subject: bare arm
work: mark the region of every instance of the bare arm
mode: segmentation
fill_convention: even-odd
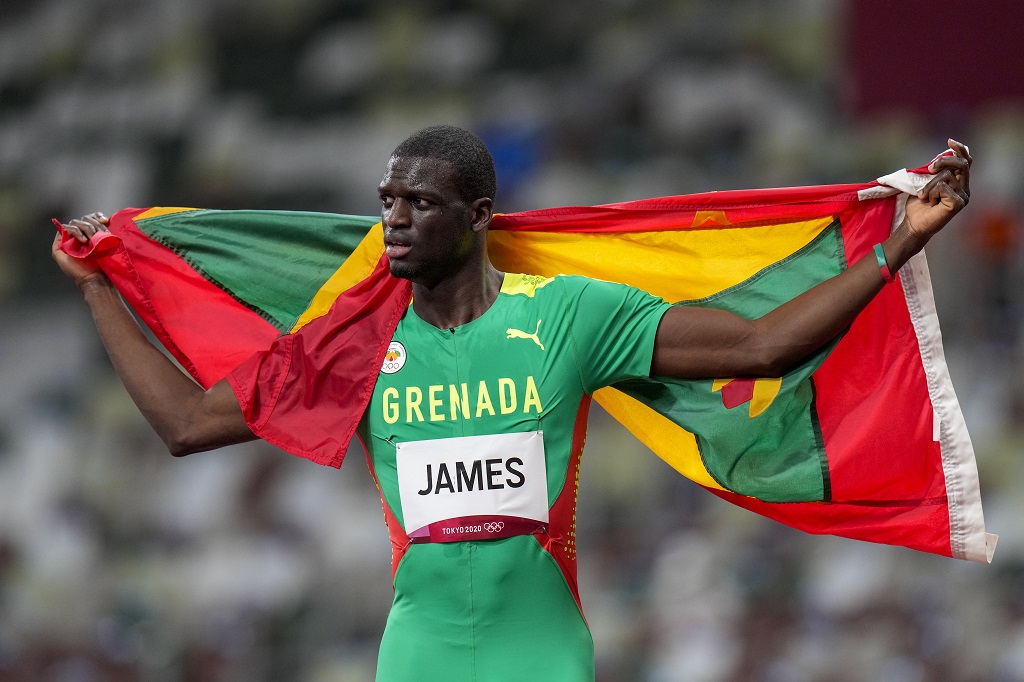
[[[674,307],[665,314],[657,332],[651,374],[681,378],[721,378],[743,376],[780,376],[842,332],[885,285],[873,255],[859,261],[841,274],[824,282],[758,319],[748,320],[724,311],[681,307]],[[966,205],[969,199],[969,171],[972,160],[965,145],[949,140],[955,155],[939,158],[932,168],[938,172],[920,196],[908,199],[906,220],[882,243],[890,271],[894,273],[914,255]]]
[[[247,425],[236,397],[225,379],[204,391],[147,339],[109,280],[94,264],[72,258],[59,250],[60,235],[53,242],[52,253],[62,271],[79,287],[89,308],[103,344],[117,373],[140,411],[175,456],[179,456],[255,439]],[[105,229],[107,219],[99,213],[69,222],[66,228],[77,240],[86,241],[96,231]]]

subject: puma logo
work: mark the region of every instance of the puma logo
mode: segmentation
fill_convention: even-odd
[[[518,338],[529,339],[535,342],[540,347],[542,351],[545,349],[538,337],[539,330],[542,320],[538,320],[535,332],[529,333],[516,329],[510,328],[506,330],[506,339]]]

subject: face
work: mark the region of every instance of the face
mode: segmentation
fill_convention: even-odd
[[[385,246],[392,274],[430,287],[455,273],[465,265],[473,251],[478,231],[473,229],[477,211],[474,204],[468,204],[460,197],[450,163],[441,160],[418,157],[392,157],[379,187],[379,195],[382,203],[381,212]]]

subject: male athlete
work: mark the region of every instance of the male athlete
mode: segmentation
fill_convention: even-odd
[[[719,310],[670,306],[662,300],[627,286],[570,276],[550,278],[498,272],[488,259],[486,244],[496,190],[493,162],[485,145],[468,131],[439,125],[414,134],[395,149],[379,187],[384,240],[392,275],[412,281],[413,302],[399,323],[359,429],[380,489],[394,550],[394,601],[380,649],[377,680],[523,680],[568,682],[594,680],[593,646],[576,590],[575,512],[577,479],[590,393],[628,378],[656,375],[690,379],[729,376],[779,376],[841,332],[886,283],[880,266],[869,257],[759,319],[750,321]],[[183,455],[255,438],[226,379],[203,391],[148,342],[105,275],[92,263],[68,258],[54,241],[53,258],[82,291],[110,359],[134,401],[174,455]],[[968,203],[971,158],[965,145],[949,140],[954,154],[934,161],[936,174],[922,194],[907,201],[906,219],[882,244],[888,268],[893,274]],[[106,218],[94,213],[65,226],[81,242],[105,228]]]

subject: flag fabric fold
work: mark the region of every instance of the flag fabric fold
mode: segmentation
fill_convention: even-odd
[[[781,378],[718,377],[699,382],[652,377],[598,390],[594,397],[663,460],[701,486],[735,504],[803,530],[902,546],[962,559],[990,562],[996,538],[985,531],[974,453],[945,364],[924,253],[916,255],[839,338]],[[144,322],[186,370],[205,388],[226,377],[253,432],[274,445],[322,464],[339,466],[367,402],[395,327],[412,294],[408,283],[390,276],[377,218],[291,212],[151,208],[122,210],[111,218],[109,235],[98,235],[86,246],[65,238],[63,249],[75,256],[94,257]],[[862,184],[719,192],[586,207],[565,207],[494,216],[489,237],[490,258],[500,270],[541,275],[578,274],[634,285],[678,305],[722,308],[750,318],[764,314],[866,256],[902,219],[905,191],[917,191],[927,180],[927,166]]]

